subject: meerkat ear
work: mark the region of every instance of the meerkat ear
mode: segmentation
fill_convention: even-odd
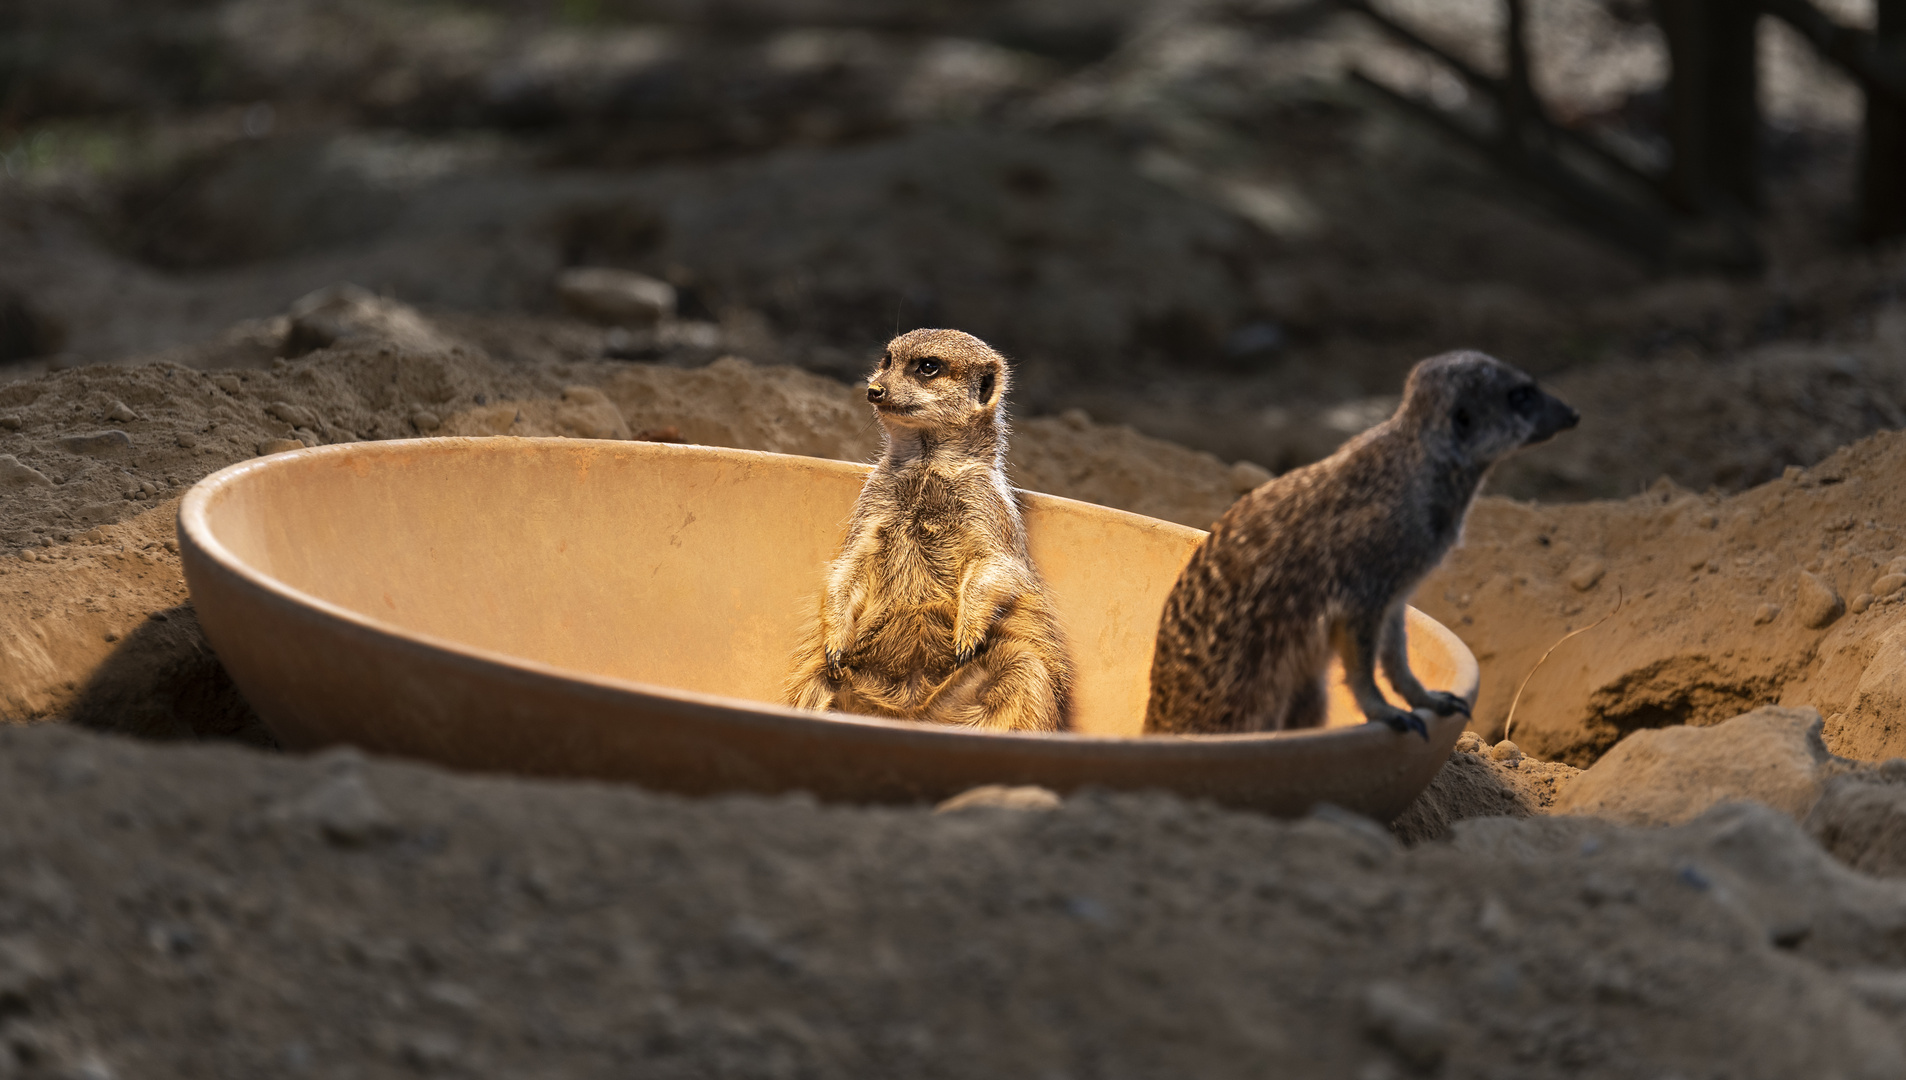
[[[984,370],[974,385],[975,398],[981,408],[990,410],[999,404],[999,397],[1002,390],[998,376],[998,367],[995,363]]]

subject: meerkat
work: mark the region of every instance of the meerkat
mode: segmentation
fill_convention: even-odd
[[[1333,649],[1342,662],[1349,687],[1366,720],[1429,737],[1420,711],[1469,714],[1470,704],[1456,695],[1424,688],[1408,665],[1404,615],[1407,596],[1458,540],[1468,508],[1491,465],[1511,452],[1576,426],[1578,414],[1514,367],[1479,352],[1458,351],[1423,360],[1412,369],[1396,414],[1348,442],[1330,457],[1268,481],[1234,503],[1193,555],[1166,601],[1154,655],[1145,729],[1148,733],[1258,732],[1319,726],[1325,721],[1327,664]],[[1387,702],[1374,679],[1378,663],[1409,710]]]
[[[1007,434],[1003,403],[1011,380],[1006,359],[977,338],[954,330],[915,330],[890,341],[865,392],[883,429],[883,451],[856,502],[841,551],[830,567],[817,618],[797,654],[787,699],[797,707],[1008,730],[1055,731],[1068,727],[1071,667],[1051,599],[1029,556],[1025,528],[1004,468]]]

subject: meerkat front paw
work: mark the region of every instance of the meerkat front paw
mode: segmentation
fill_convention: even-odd
[[[827,674],[831,678],[837,680],[842,679],[846,673],[845,654],[843,650],[831,648],[825,648],[824,653]]]
[[[956,666],[963,666],[973,661],[986,650],[987,643],[986,639],[982,638],[971,642],[963,643],[956,643],[954,653],[954,661]]]
[[[1399,734],[1414,731],[1428,741],[1428,730],[1424,717],[1417,712],[1407,711],[1386,705],[1381,712],[1368,718],[1370,722],[1384,722]]]

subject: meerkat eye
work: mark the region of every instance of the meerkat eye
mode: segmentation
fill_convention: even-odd
[[[978,401],[983,404],[992,397],[995,380],[995,373],[987,372],[980,380],[977,391]]]
[[[933,378],[942,372],[942,364],[938,359],[929,357],[920,361],[916,369],[918,375],[923,378]]]
[[[1536,400],[1536,389],[1531,386],[1519,386],[1509,392],[1508,403],[1512,409],[1520,413],[1528,411]]]
[[[891,366],[892,358],[891,351],[884,353],[879,365],[880,370],[887,370]]]
[[[1452,427],[1459,436],[1467,436],[1473,427],[1473,420],[1468,410],[1463,407],[1458,407],[1453,412],[1451,416]]]

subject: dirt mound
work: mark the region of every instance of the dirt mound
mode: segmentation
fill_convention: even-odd
[[[1405,850],[1369,821],[1333,814],[1290,824],[1154,797],[1078,797],[1049,812],[829,809],[801,799],[678,800],[626,789],[461,777],[339,753],[301,760],[231,749],[167,748],[46,729],[0,729],[0,849],[13,871],[0,879],[0,977],[10,993],[4,1043],[23,1076],[360,1073],[914,1076],[1331,1074],[1580,1076],[1699,1075],[1723,1061],[1741,1077],[1896,1077],[1903,1069],[1899,997],[1882,972],[1901,963],[1906,891],[1839,868],[1784,815],[1734,807],[1666,832],[1500,819],[1458,826],[1456,843]]]

